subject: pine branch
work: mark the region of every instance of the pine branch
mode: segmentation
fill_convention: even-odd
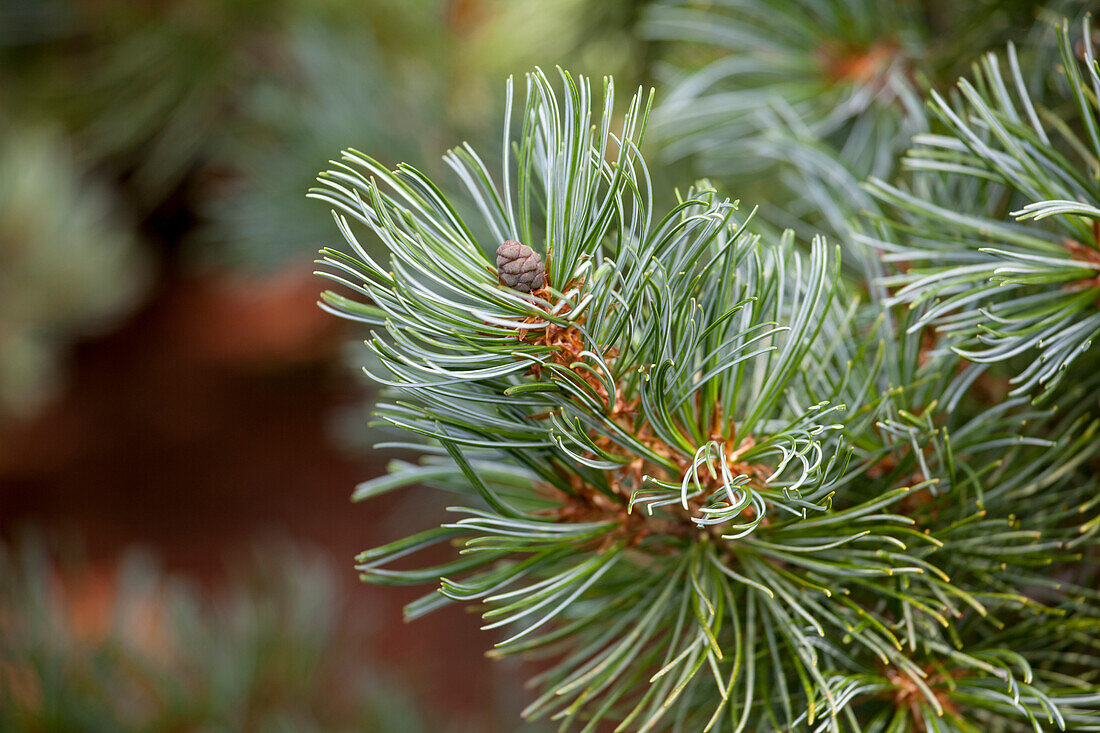
[[[1100,332],[1100,239],[1100,187],[1097,162],[1100,157],[1096,99],[1100,81],[1091,44],[1084,44],[1081,61],[1074,53],[1067,25],[1059,31],[1062,63],[1052,76],[1063,96],[1044,105],[1030,98],[1015,49],[1009,46],[1007,79],[996,56],[986,56],[974,81],[961,80],[959,97],[952,102],[934,93],[931,107],[947,133],[920,136],[905,163],[916,173],[911,191],[874,179],[869,191],[894,210],[895,235],[867,240],[885,251],[885,260],[903,264],[903,272],[884,281],[897,289],[891,302],[929,305],[917,323],[934,325],[955,339],[954,350],[973,362],[991,364],[1027,357],[1032,359],[1012,379],[1014,396],[1054,388]],[[1068,105],[1075,111],[1062,118],[1055,110]],[[1084,38],[1092,38],[1087,18],[1083,26]]]
[[[351,251],[323,250],[322,273],[365,300],[326,292],[321,307],[372,327],[369,345],[393,394],[377,416],[426,440],[420,464],[397,462],[391,474],[358,487],[362,499],[424,481],[461,497],[453,522],[359,554],[363,579],[382,584],[439,583],[440,589],[407,607],[411,619],[451,602],[481,601],[486,629],[504,631],[492,655],[523,653],[554,660],[536,680],[541,693],[525,713],[589,732],[612,720],[623,730],[863,729],[921,730],[932,721],[997,720],[1091,723],[1097,692],[1093,660],[1019,654],[1003,630],[1024,624],[1034,635],[1053,634],[1064,617],[1092,640],[1095,602],[1074,587],[1051,587],[1041,569],[1074,562],[1096,531],[1090,487],[1058,480],[1091,458],[1093,424],[1079,415],[1054,429],[1082,437],[1062,443],[1018,436],[1022,425],[1054,419],[1015,400],[991,409],[959,404],[977,377],[924,330],[923,320],[861,303],[820,240],[800,255],[789,234],[773,240],[755,233],[736,205],[705,186],[690,190],[663,216],[653,211],[647,167],[638,150],[650,107],[639,91],[614,131],[611,80],[601,109],[591,103],[589,80],[561,72],[562,98],[542,72],[534,72],[518,119],[506,116],[500,173],[491,173],[471,147],[456,148],[445,158],[465,186],[468,202],[452,204],[428,178],[406,164],[392,172],[353,150],[321,178],[312,195],[330,204]],[[507,287],[488,253],[512,239],[532,248],[546,270],[545,286],[526,293]],[[401,570],[405,558],[441,542],[458,547],[458,556],[437,566]],[[390,252],[385,265],[372,258],[354,233],[362,225]],[[1016,518],[1015,506],[1044,489],[1028,518]],[[1051,671],[1051,659],[1082,672]]]
[[[754,141],[769,129],[768,114],[779,99],[816,139],[828,140],[854,170],[884,175],[893,168],[896,150],[922,123],[916,75],[928,41],[922,18],[912,3],[868,2],[825,4],[792,0],[777,2],[730,0],[704,6],[683,0],[653,4],[643,30],[656,40],[702,45],[708,53],[694,53],[695,62],[677,75],[674,92],[667,97],[660,110],[658,132],[669,139],[669,153],[675,157],[706,151],[708,167],[717,175],[729,172],[741,176],[758,158]]]

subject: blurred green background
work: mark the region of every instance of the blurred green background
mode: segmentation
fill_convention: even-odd
[[[648,78],[647,46],[635,31],[642,3],[611,0],[0,0],[0,730],[57,731],[502,731],[517,729],[523,701],[510,666],[486,663],[477,619],[456,610],[410,628],[401,623],[400,606],[418,594],[360,586],[352,569],[354,553],[420,525],[408,512],[443,512],[425,493],[359,506],[348,501],[355,484],[381,472],[390,456],[366,450],[366,380],[350,365],[363,359],[352,332],[316,308],[312,258],[338,235],[324,207],[304,197],[316,174],[346,146],[365,150],[389,164],[407,160],[438,174],[445,149],[466,140],[493,156],[506,75],[557,64],[634,85]]]

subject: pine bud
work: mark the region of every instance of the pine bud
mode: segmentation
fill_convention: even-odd
[[[498,277],[503,284],[521,292],[530,292],[537,290],[543,286],[545,277],[544,265],[540,255],[529,247],[515,240],[509,240],[502,243],[497,249],[497,259]]]

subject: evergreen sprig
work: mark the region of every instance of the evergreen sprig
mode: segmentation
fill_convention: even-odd
[[[1018,398],[993,405],[972,397],[982,375],[939,344],[922,309],[896,312],[842,280],[838,260],[820,239],[800,250],[792,235],[761,236],[735,203],[704,184],[685,192],[667,214],[655,213],[648,169],[638,149],[651,107],[639,90],[620,119],[613,114],[613,84],[605,81],[603,107],[592,104],[590,81],[561,72],[561,96],[546,74],[528,74],[525,102],[515,115],[510,83],[499,170],[494,173],[468,145],[445,156],[465,189],[465,200],[451,202],[432,181],[407,164],[391,171],[364,154],[348,150],[311,194],[330,205],[350,251],[322,250],[323,273],[358,297],[325,292],[321,307],[369,326],[376,380],[390,387],[391,399],[376,408],[379,419],[419,436],[420,462],[395,461],[390,474],[360,485],[358,500],[422,482],[458,496],[454,520],[359,555],[362,578],[381,584],[439,583],[439,589],[408,606],[409,619],[454,602],[481,602],[486,628],[503,630],[492,655],[521,653],[549,660],[526,714],[591,732],[610,720],[621,730],[1013,730],[1049,726],[1081,730],[1100,727],[1097,594],[1075,567],[1097,536],[1096,484],[1078,470],[1093,460],[1096,425],[1085,410],[1039,411]],[[508,239],[528,244],[544,259],[547,283],[529,294],[502,285],[489,254]],[[405,558],[440,543],[455,546],[458,555],[441,564],[408,569]],[[381,263],[356,238],[359,226],[373,233],[389,250]]]
[[[1041,43],[1051,18],[1084,14],[1086,4],[1076,0],[1021,0],[959,3],[868,0],[823,3],[816,0],[657,0],[648,6],[642,31],[665,51],[656,73],[669,89],[654,115],[656,132],[667,159],[688,161],[694,170],[757,200],[763,222],[779,229],[790,227],[807,239],[822,231],[830,233],[845,251],[845,266],[858,278],[873,279],[864,250],[853,243],[853,222],[863,210],[877,214],[877,204],[860,186],[868,174],[891,181],[912,137],[929,129],[923,106],[927,88],[948,84],[981,52],[1002,46],[1009,39],[1035,38],[1035,66],[1040,67],[1051,59],[1052,44]]]
[[[931,324],[955,339],[951,347],[970,360],[981,364],[1014,363],[1013,395],[1053,389],[1100,332],[1100,167],[1100,123],[1097,118],[1100,77],[1091,43],[1083,43],[1079,59],[1072,47],[1067,24],[1058,32],[1061,61],[1049,80],[1056,97],[1045,102],[1031,98],[1015,47],[1007,47],[1007,76],[997,55],[986,55],[972,80],[959,81],[959,94],[952,100],[933,92],[931,108],[945,131],[917,137],[905,165],[918,174],[909,189],[873,178],[870,191],[896,212],[894,235],[867,240],[886,251],[883,259],[903,264],[903,271],[886,281],[897,289],[891,302],[928,305],[914,325]],[[1088,18],[1083,23],[1083,38],[1091,38]]]
[[[746,169],[784,158],[782,151],[760,151],[759,142],[768,139],[779,106],[782,115],[806,127],[813,138],[827,140],[859,175],[889,173],[909,136],[924,123],[917,77],[931,35],[918,5],[907,2],[864,0],[841,3],[823,3],[810,0],[731,0],[702,4],[689,0],[668,0],[651,4],[643,30],[653,39],[689,45],[696,53],[682,53],[684,63],[665,69],[675,86],[660,107],[661,132],[672,156],[705,154],[707,169],[719,174],[745,175]]]

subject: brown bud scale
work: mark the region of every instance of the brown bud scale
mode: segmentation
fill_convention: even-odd
[[[496,256],[499,279],[501,283],[518,291],[527,293],[537,290],[543,286],[545,279],[545,271],[541,256],[529,247],[515,240],[504,241],[497,249]]]

